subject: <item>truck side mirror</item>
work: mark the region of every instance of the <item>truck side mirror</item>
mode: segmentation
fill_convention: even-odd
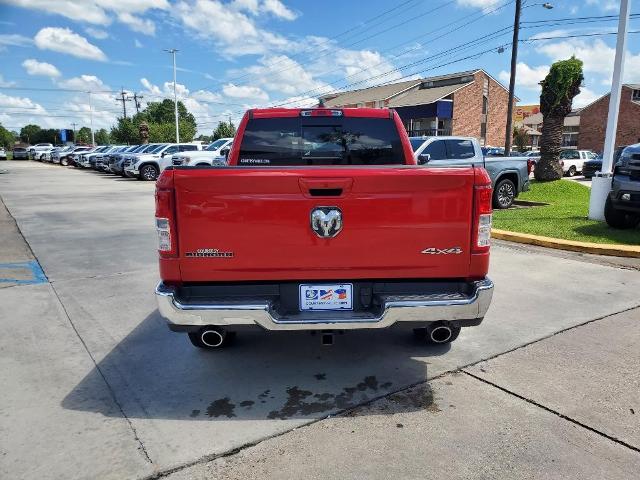
[[[224,149],[220,151],[221,155],[225,157],[225,158],[229,158],[228,157],[230,150],[231,149]]]
[[[420,154],[418,157],[418,164],[423,165],[429,162],[430,160],[430,154]]]

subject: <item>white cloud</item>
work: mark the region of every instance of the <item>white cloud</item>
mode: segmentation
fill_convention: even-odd
[[[105,26],[111,23],[113,14],[120,21],[136,31],[146,33],[155,31],[155,26],[151,20],[133,16],[146,13],[153,10],[168,10],[170,6],[168,0],[66,0],[62,1],[42,0],[0,0],[5,3],[46,13],[60,15],[76,21]]]
[[[104,30],[97,28],[91,27],[87,27],[84,29],[87,34],[96,39],[101,40],[107,39],[109,36],[108,32]]]
[[[293,96],[309,90],[315,90],[322,91],[332,88],[325,83],[314,79],[313,75],[297,62],[286,55],[271,55],[260,58],[257,65],[251,66],[244,70],[254,82],[266,90],[283,95]]]
[[[52,78],[60,77],[61,75],[60,71],[53,65],[49,63],[44,62],[40,62],[34,59],[27,59],[21,64],[25,69],[29,75],[40,76],[44,76]]]
[[[580,108],[585,106],[591,103],[602,96],[589,89],[585,87],[581,87],[581,93],[575,97],[572,104],[574,108]]]
[[[458,4],[465,7],[480,8],[487,12],[500,3],[500,0],[457,0]]]
[[[532,67],[523,62],[518,62],[516,70],[516,87],[539,91],[540,91],[540,87],[539,83],[545,78],[549,71],[549,65],[543,65],[535,67]],[[505,71],[501,71],[498,76],[500,81],[507,85],[509,84],[510,78],[510,72]]]
[[[5,80],[2,74],[0,74],[0,87],[10,87],[16,85],[16,82],[12,81]]]
[[[297,14],[284,5],[280,0],[264,0],[261,9],[266,12],[270,13],[280,18],[291,21],[297,19]]]
[[[265,91],[258,87],[252,86],[238,86],[231,83],[229,83],[223,86],[222,91],[225,96],[238,99],[244,99],[258,101],[267,101],[269,98],[268,94]]]
[[[137,39],[134,39],[134,46],[137,48],[143,48],[144,45]]]
[[[75,56],[80,58],[84,58],[101,61],[105,61],[108,57],[96,46],[87,41],[87,39],[75,33],[68,28],[46,27],[38,32],[34,38],[35,43],[38,48],[44,50],[50,50]]]
[[[605,11],[614,12],[618,12],[620,7],[620,2],[615,0],[586,0],[587,5],[591,5],[598,6],[601,10]]]
[[[220,53],[230,56],[249,54],[261,54],[276,49],[281,50],[290,46],[290,42],[284,37],[262,29],[257,26],[254,20],[238,9],[236,4],[224,4],[217,0],[183,0],[176,4],[173,10],[178,18],[191,32],[196,37],[206,40],[213,40],[220,49]]]
[[[118,15],[118,19],[123,23],[127,25],[134,31],[153,36],[155,33],[155,24],[153,21],[146,19],[142,19],[127,12],[123,12]]]
[[[348,84],[357,83],[356,88],[362,88],[366,86],[376,85],[385,82],[396,80],[402,77],[402,73],[399,71],[379,53],[367,50],[354,50],[340,49],[336,52],[335,61],[339,66],[344,67],[344,71],[346,75]]]
[[[580,39],[568,39],[561,41],[551,41],[543,43],[536,48],[538,52],[544,54],[553,61],[556,61],[569,58],[574,55],[584,63],[583,69],[586,74],[602,77],[606,84],[610,83],[613,71],[613,65],[615,54],[615,48],[609,46],[599,38],[591,41]],[[634,54],[627,52],[625,59],[625,73],[624,78],[625,82],[640,82],[640,53]]]
[[[30,38],[22,35],[16,34],[0,34],[0,47],[12,46],[23,47],[29,46],[33,44],[33,40]]]
[[[105,85],[101,79],[94,75],[84,74],[78,77],[75,77],[60,81],[58,84],[61,88],[86,91],[106,91],[111,89],[106,85]]]
[[[160,88],[155,85],[151,84],[151,83],[148,79],[144,78],[143,77],[140,81],[144,88],[150,93],[156,95],[161,95],[162,93],[160,89]]]

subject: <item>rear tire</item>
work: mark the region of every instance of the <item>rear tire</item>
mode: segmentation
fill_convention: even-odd
[[[576,167],[574,166],[570,166],[568,170],[567,174],[569,177],[573,177],[576,175],[577,171]]]
[[[617,229],[628,229],[635,228],[640,222],[640,215],[628,213],[624,211],[618,210],[615,208],[609,195],[606,200],[604,213],[606,222],[610,227]]]
[[[158,168],[153,165],[149,164],[143,166],[140,170],[139,174],[139,178],[146,181],[155,181],[159,174]]]
[[[493,204],[494,208],[499,209],[505,209],[511,207],[515,199],[516,195],[516,188],[514,184],[511,180],[507,179],[503,179],[498,182],[495,188],[493,195]]]
[[[69,162],[68,164],[68,159],[67,157],[63,157],[62,159],[61,157],[60,164],[63,166],[68,166]]]

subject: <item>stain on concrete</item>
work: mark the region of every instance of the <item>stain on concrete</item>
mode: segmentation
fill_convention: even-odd
[[[193,418],[197,417],[200,413],[200,411],[199,409],[195,409],[190,413],[190,417]]]
[[[318,373],[313,376],[318,380],[325,380],[326,378],[326,374],[324,373]]]
[[[287,400],[281,409],[272,411],[266,416],[271,419],[287,419],[297,415],[308,415],[326,412],[336,409],[342,410],[352,408],[362,402],[366,401],[370,398],[369,394],[378,392],[381,386],[375,376],[367,376],[354,387],[344,387],[341,393],[335,394],[329,392],[319,393],[314,393],[308,390],[301,389],[297,386],[291,387],[286,390],[287,396]],[[387,388],[391,386],[392,382],[385,382],[383,385]]]
[[[222,416],[226,416],[228,418],[236,417],[234,412],[235,408],[235,404],[231,403],[229,397],[225,397],[214,401],[207,407],[207,415],[210,417],[217,418]]]
[[[246,408],[251,408],[254,404],[256,402],[249,400],[245,400],[240,403],[240,406]]]
[[[433,392],[429,384],[415,387],[408,390],[396,393],[388,397],[389,401],[393,403],[402,410],[425,410],[436,413],[441,411],[439,407],[435,402]]]

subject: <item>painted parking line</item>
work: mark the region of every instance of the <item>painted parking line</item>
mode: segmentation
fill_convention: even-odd
[[[0,283],[13,283],[19,285],[47,283],[49,281],[38,262],[34,260],[26,262],[6,263],[0,263]]]

